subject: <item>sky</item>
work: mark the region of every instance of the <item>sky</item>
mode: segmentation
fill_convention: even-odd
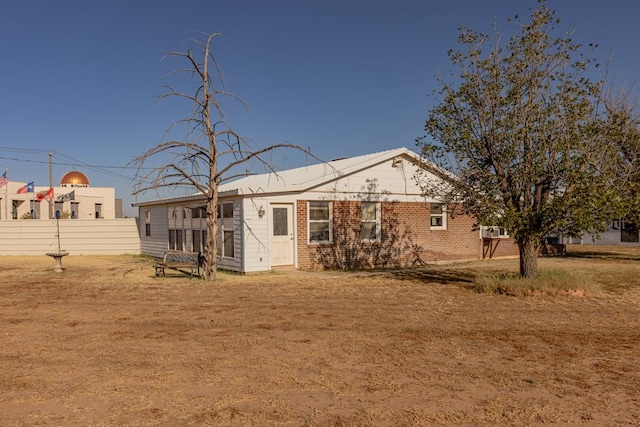
[[[0,172],[8,168],[10,180],[49,186],[48,153],[52,152],[54,186],[66,171],[78,169],[90,178],[92,186],[116,187],[116,197],[123,199],[125,216],[137,215],[131,205],[136,170],[128,166],[133,159],[162,141],[171,124],[191,114],[191,106],[176,98],[159,98],[170,84],[188,91],[192,81],[170,73],[186,65],[176,57],[163,58],[166,51],[185,51],[191,38],[202,38],[201,33],[222,33],[215,43],[215,54],[225,76],[226,88],[248,104],[248,111],[227,100],[227,120],[231,127],[258,147],[287,142],[309,148],[319,159],[328,160],[402,147],[416,151],[415,139],[424,135],[424,124],[429,110],[440,102],[432,93],[438,89],[437,76],[453,70],[446,51],[457,48],[458,28],[463,25],[480,32],[491,32],[494,23],[507,37],[514,29],[506,20],[516,15],[527,18],[535,0],[452,0],[441,2],[422,0],[244,0],[101,0],[16,0],[3,2],[0,26]],[[640,3],[623,0],[547,0],[548,7],[557,10],[562,30],[573,30],[575,40],[583,44],[598,43],[595,55],[605,63],[611,56],[610,77],[629,86],[640,76],[640,28],[637,24]],[[280,170],[318,162],[291,151],[279,151],[271,159],[275,167]],[[137,200],[147,200],[154,195],[140,195]]]

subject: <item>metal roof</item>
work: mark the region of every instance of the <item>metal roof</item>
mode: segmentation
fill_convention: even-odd
[[[402,147],[394,149],[306,166],[281,171],[248,176],[243,178],[220,185],[218,189],[220,197],[239,195],[245,196],[259,194],[263,195],[278,193],[297,193],[307,191],[315,187],[352,174],[400,156],[408,157],[421,164],[429,163],[407,148]],[[190,195],[152,200],[134,203],[133,206],[193,200],[203,197],[200,193]]]

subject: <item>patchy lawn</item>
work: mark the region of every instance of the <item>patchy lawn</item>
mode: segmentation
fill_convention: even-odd
[[[0,425],[277,425],[281,426],[458,425],[533,425],[549,423],[591,425],[640,425],[640,250],[632,249],[571,247],[572,257],[540,259],[540,268],[580,272],[588,290],[584,297],[543,295],[518,297],[474,292],[469,286],[478,275],[517,272],[517,260],[500,260],[421,268],[398,272],[356,273],[317,273],[283,272],[243,276],[221,273],[219,282],[212,284],[178,275],[154,279],[152,261],[142,257],[67,256],[63,261],[66,271],[56,274],[49,257],[0,257]]]

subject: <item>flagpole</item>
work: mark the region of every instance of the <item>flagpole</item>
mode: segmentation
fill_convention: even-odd
[[[49,188],[53,190],[52,167],[52,158],[53,152],[49,152],[48,154],[49,158]],[[49,219],[53,219],[53,192],[50,199],[49,200]]]
[[[9,188],[8,171],[9,167],[5,167],[5,175],[7,179],[7,181],[5,185],[5,217],[4,215],[5,220],[8,220],[8,213],[9,193]]]
[[[5,175],[7,179],[7,181],[5,189],[5,217],[4,215],[5,220],[8,220],[8,206],[9,198],[8,200],[9,195],[9,191],[8,190],[9,186],[8,173],[8,167],[6,167],[5,170]]]

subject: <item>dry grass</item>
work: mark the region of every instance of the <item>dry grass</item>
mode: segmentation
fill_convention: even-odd
[[[519,297],[477,293],[467,289],[476,277],[517,272],[517,260],[499,260],[381,273],[275,273],[245,276],[221,274],[219,283],[211,284],[178,276],[154,279],[150,260],[140,257],[65,257],[65,273],[52,273],[53,261],[46,257],[0,257],[0,425],[278,425],[282,426],[457,425],[640,425],[640,345],[640,268],[637,250],[624,253],[609,248],[606,255],[572,247],[573,257],[540,260],[541,270],[583,271],[582,281],[595,284],[598,291],[579,297],[550,295]]]

